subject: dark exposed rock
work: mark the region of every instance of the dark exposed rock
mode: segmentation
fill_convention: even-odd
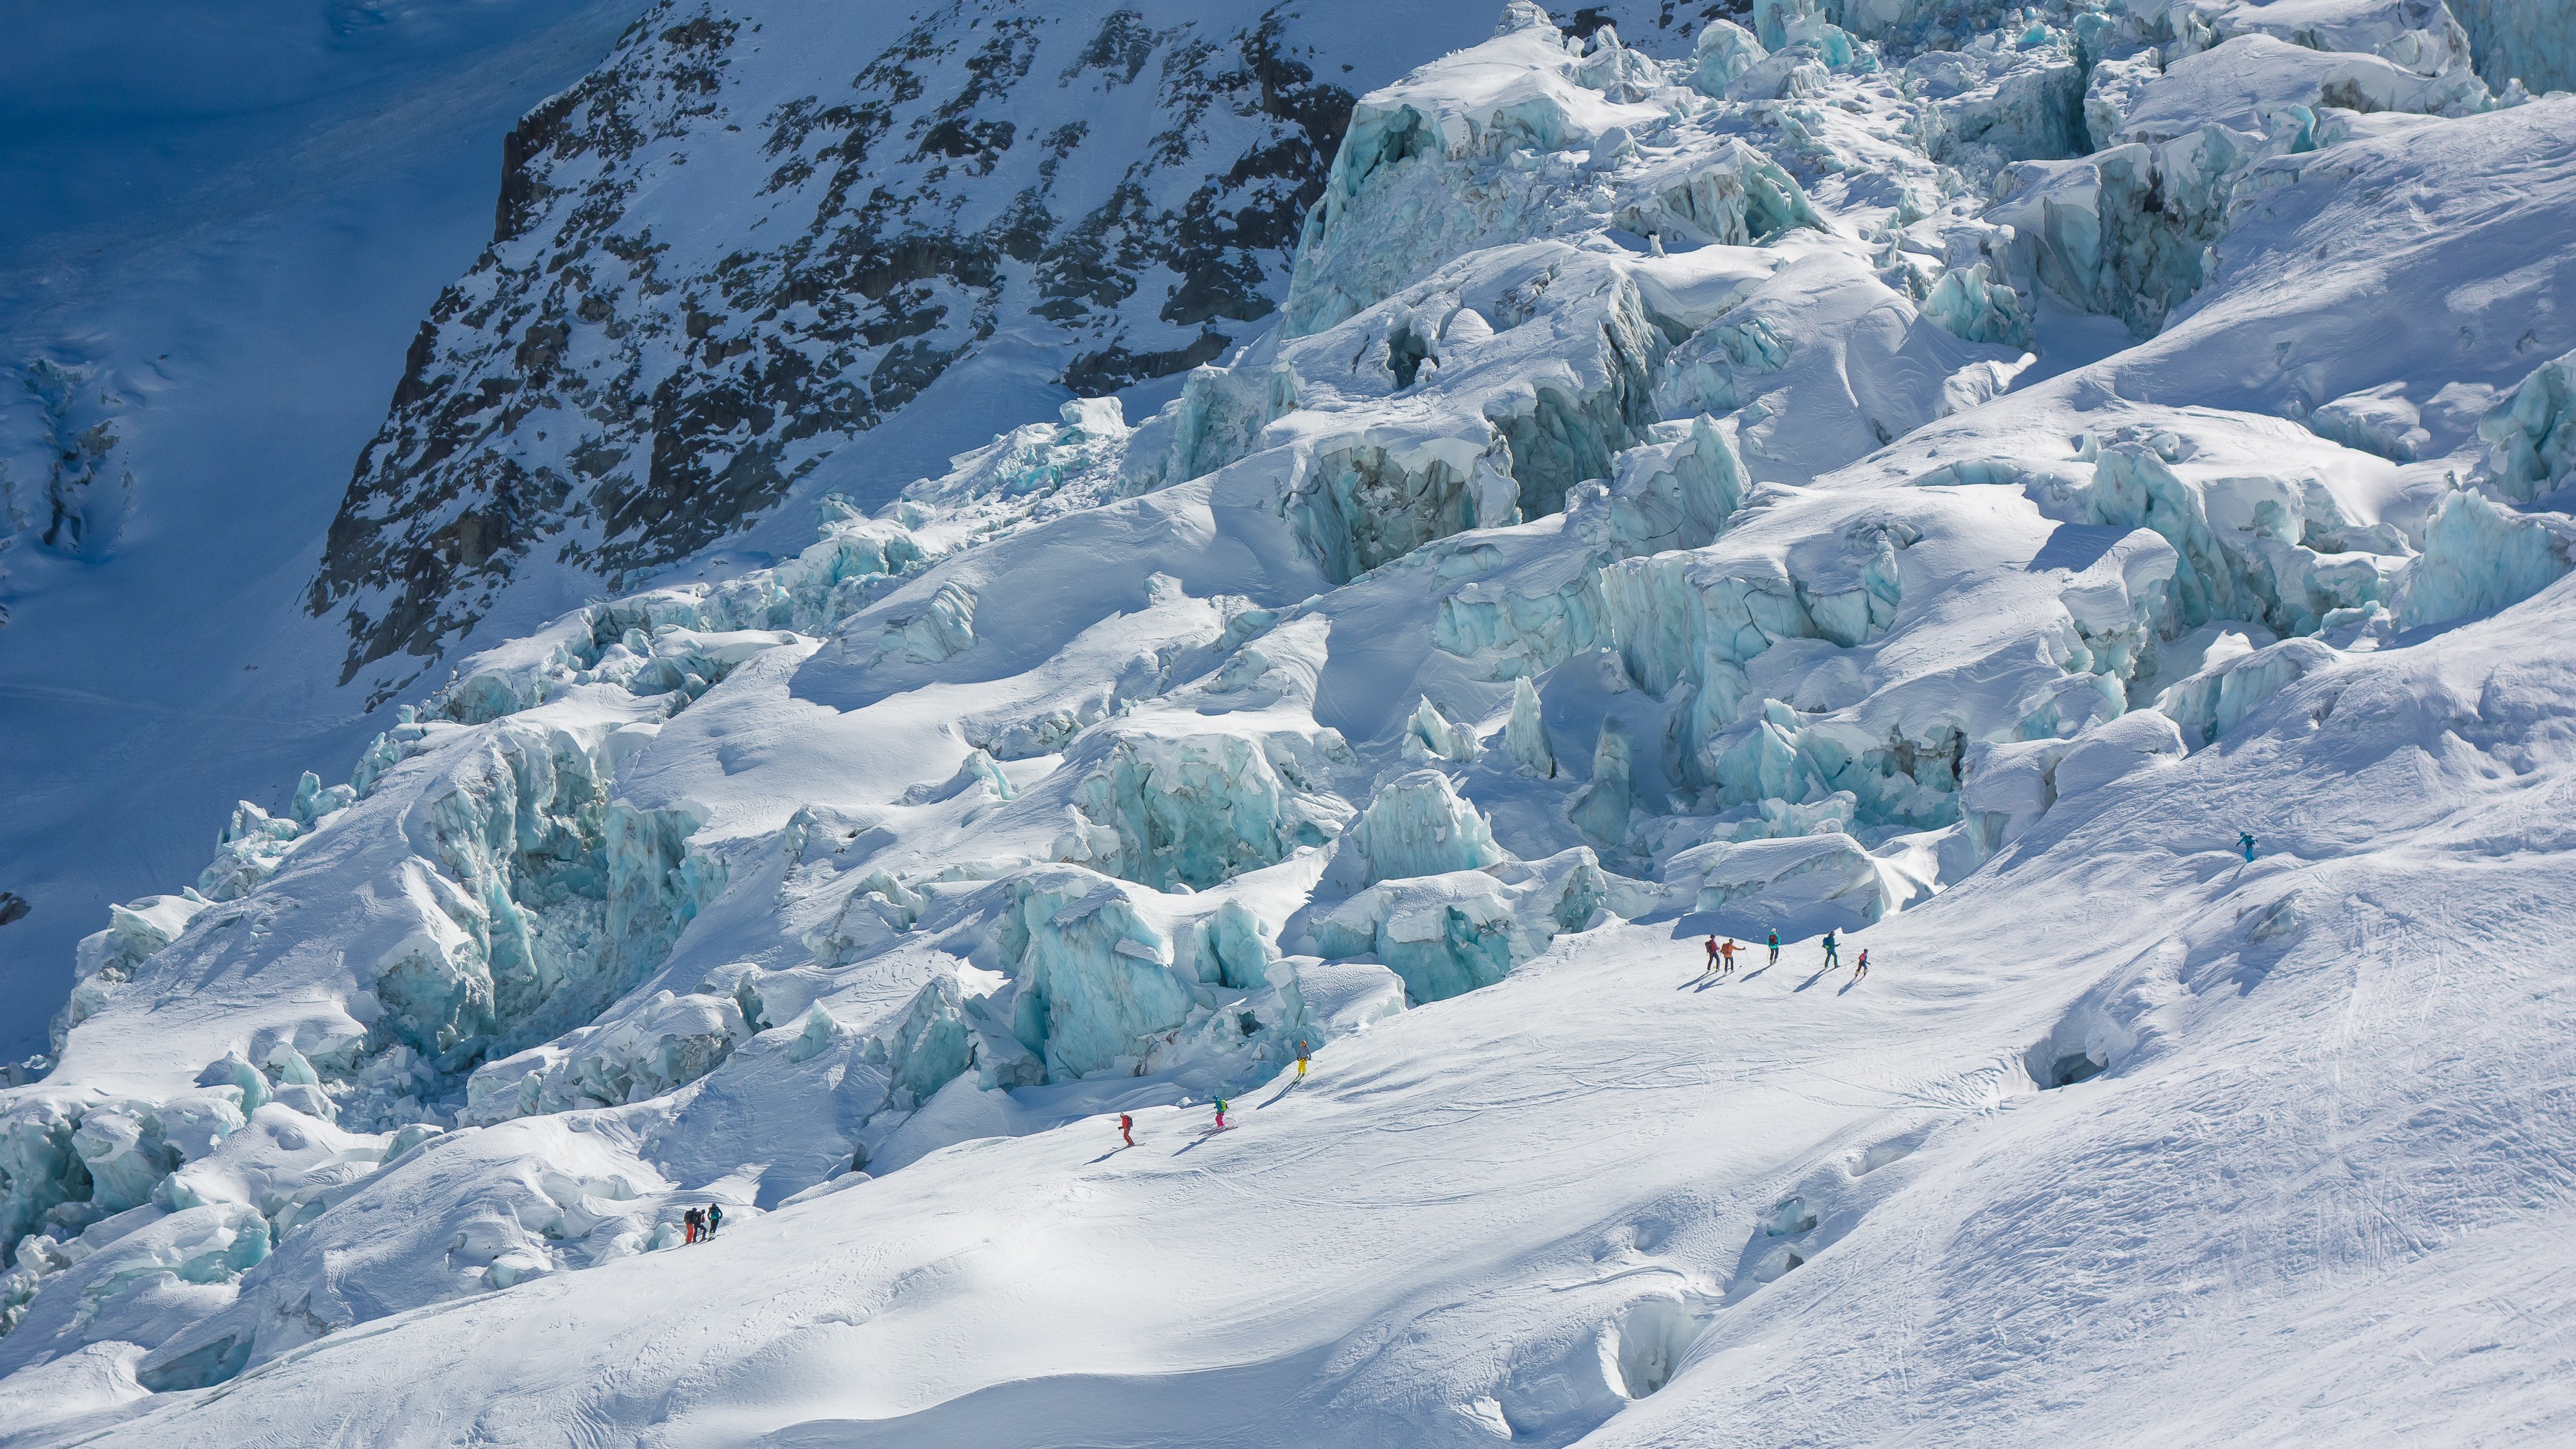
[[[849,32],[751,0],[666,0],[637,21],[597,72],[526,114],[506,140],[492,247],[437,302],[411,348],[385,424],[360,457],[307,598],[315,614],[339,613],[351,638],[343,678],[370,670],[376,699],[398,692],[534,566],[565,566],[610,578],[679,561],[772,507],[831,452],[882,422],[1001,330],[1056,329],[1068,388],[1093,395],[1212,360],[1276,305],[1299,224],[1319,189],[1354,98],[1315,76],[1284,6],[1237,27],[1182,11],[1159,29],[1139,9],[1069,18],[998,0],[953,0],[841,63]]]
[[[1062,380],[1079,395],[1096,396],[1117,390],[1138,381],[1164,376],[1216,360],[1229,341],[1221,332],[1207,331],[1185,347],[1138,354],[1117,346],[1081,355],[1067,367]]]

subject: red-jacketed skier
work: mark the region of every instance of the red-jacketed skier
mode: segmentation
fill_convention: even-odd
[[[1705,939],[1704,948],[1706,957],[1702,975],[1714,974],[1719,970],[1721,953],[1717,938],[1713,935]]]
[[[1132,1134],[1132,1115],[1121,1113],[1119,1119],[1119,1126],[1125,1146],[1131,1147],[1135,1145]]]
[[[1869,953],[1867,949],[1863,949],[1859,954],[1856,961],[1854,971],[1854,982],[1865,979],[1869,966]]]

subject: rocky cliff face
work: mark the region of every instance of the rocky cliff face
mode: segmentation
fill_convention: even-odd
[[[508,138],[492,245],[422,323],[384,426],[359,459],[307,602],[346,619],[346,679],[377,663],[378,698],[402,687],[532,565],[562,564],[611,578],[685,557],[781,499],[799,478],[1002,332],[1049,364],[1071,390],[1094,395],[1210,360],[1276,306],[1303,213],[1316,196],[1353,101],[1317,53],[1358,39],[1309,34],[1287,7],[1082,5],[1036,12],[1001,0],[961,0],[923,13],[898,34],[868,33],[840,11],[755,3],[667,0],[640,18],[597,72],[527,115]]]

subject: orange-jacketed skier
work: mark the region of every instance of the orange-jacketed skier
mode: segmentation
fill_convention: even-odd
[[[1737,949],[1736,943],[1729,937],[1717,948],[1720,964],[1720,974],[1732,974],[1734,967],[1734,955]]]

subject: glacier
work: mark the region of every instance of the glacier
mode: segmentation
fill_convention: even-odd
[[[513,137],[500,237],[435,310],[333,531],[314,624],[364,725],[203,826],[188,860],[64,952],[47,1048],[0,1087],[0,1442],[878,1443],[2052,1442],[2117,1421],[2160,1441],[2551,1437],[2570,1417],[2553,1390],[2565,997],[2548,965],[2568,882],[2576,409],[2571,98],[2549,2],[2142,0],[2025,6],[1764,0],[1727,18],[1646,6],[1295,17],[958,4],[853,36],[798,6],[669,2]],[[869,335],[754,236],[821,161],[956,203],[849,293],[919,330]],[[611,475],[642,426],[578,378],[595,346],[697,408],[683,487],[644,507]],[[1147,254],[1148,235],[1275,192],[1312,160],[1311,191],[1222,246]],[[631,287],[614,304],[532,299],[597,244]],[[843,115],[797,101],[814,67],[879,43]],[[47,496],[108,540],[102,451]],[[584,151],[645,75],[659,128]],[[1081,249],[1055,237],[1044,197],[1097,193]],[[549,392],[499,431],[451,432],[521,385]],[[1315,157],[1190,158],[1190,129]],[[519,500],[528,530],[479,557],[469,535]],[[1786,948],[1703,975],[1701,940]],[[1382,69],[1329,118],[1310,110],[1366,57]],[[758,167],[734,128],[773,86]],[[969,89],[914,117],[923,74]],[[437,568],[384,562],[435,534]]]

